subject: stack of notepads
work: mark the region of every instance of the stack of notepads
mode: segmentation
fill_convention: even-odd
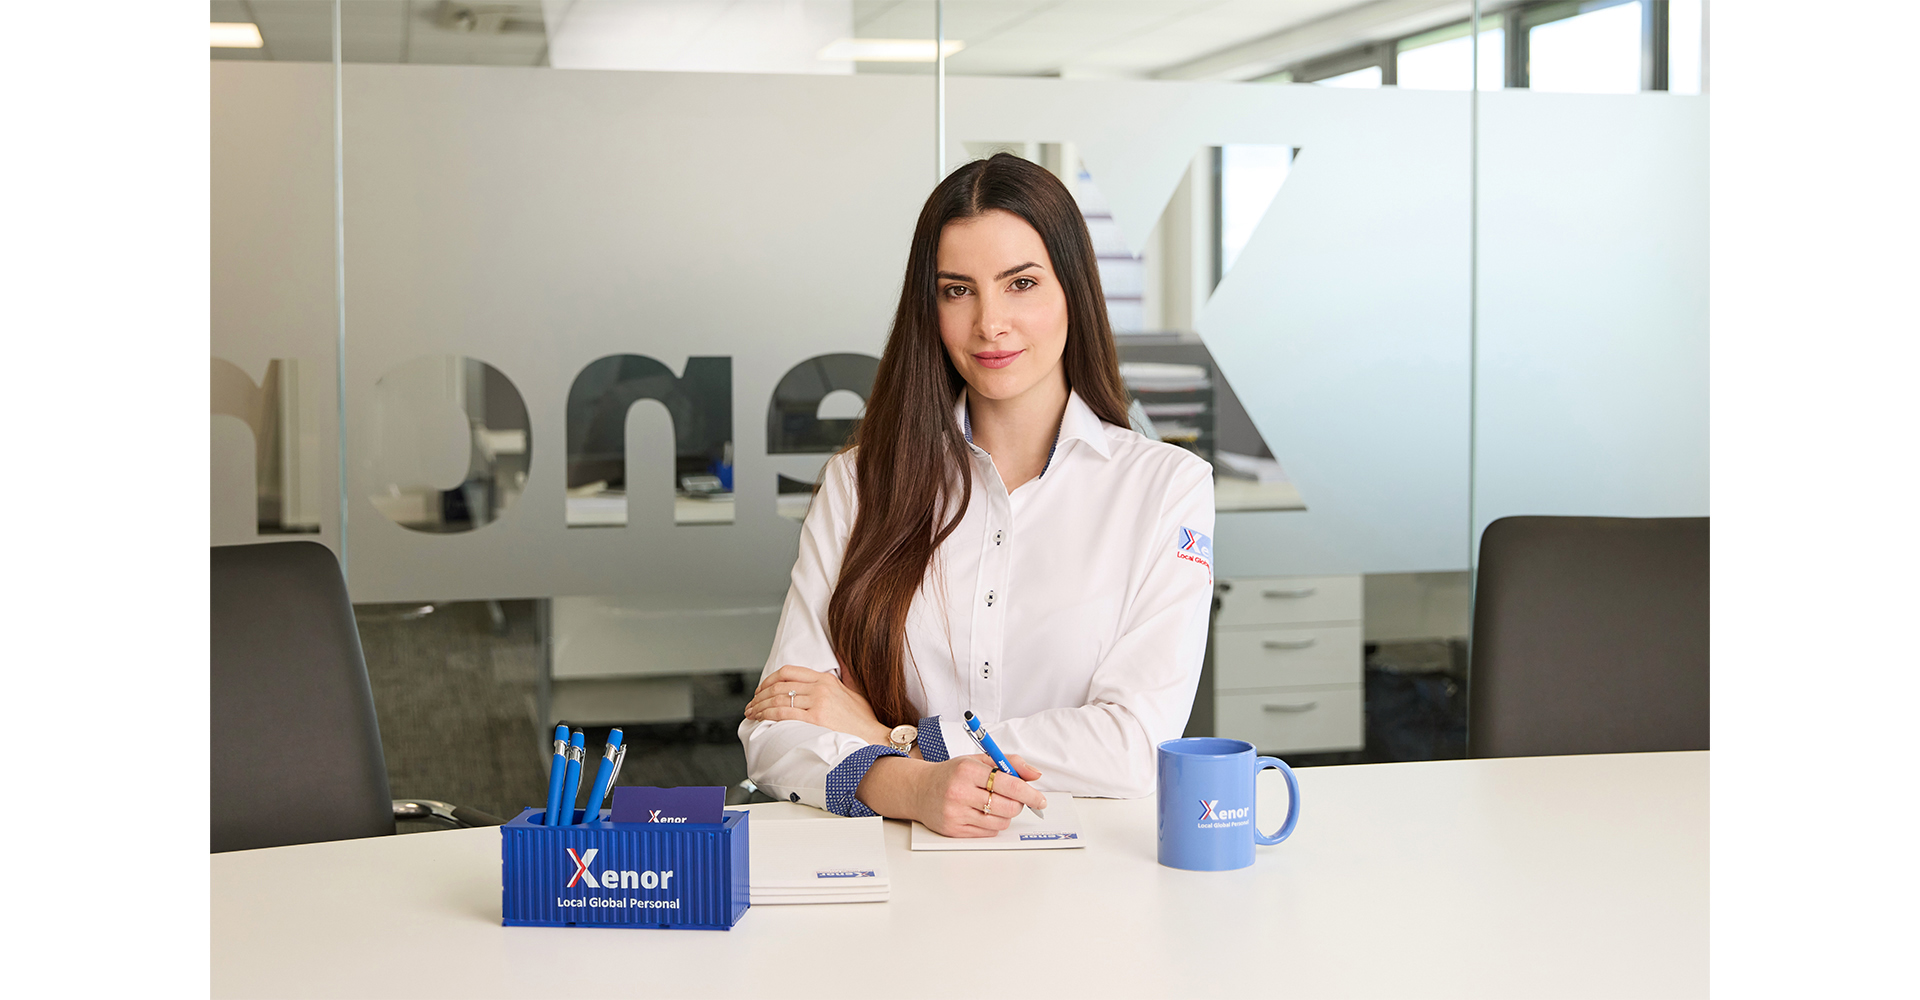
[[[881,818],[877,817],[856,818],[771,820],[763,823],[757,813],[749,836],[751,905],[887,901],[890,890]]]

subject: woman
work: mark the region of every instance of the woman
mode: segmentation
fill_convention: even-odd
[[[965,165],[936,186],[918,219],[893,327],[853,446],[830,460],[806,519],[774,647],[740,730],[751,777],[765,792],[839,813],[916,819],[947,836],[993,836],[1023,807],[1046,808],[1046,791],[1133,798],[1153,791],[1154,746],[1181,734],[1191,708],[1204,649],[1211,594],[1212,477],[1205,460],[1132,431],[1090,238],[1074,200],[1052,173],[1005,153]],[[961,715],[969,709],[986,724],[1021,776],[996,775],[968,738]]]

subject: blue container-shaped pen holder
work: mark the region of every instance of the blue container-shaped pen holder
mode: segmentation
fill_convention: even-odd
[[[748,813],[728,810],[720,824],[612,823],[609,809],[589,823],[577,809],[575,826],[546,826],[544,809],[528,808],[501,828],[502,886],[502,924],[513,926],[594,926],[730,930],[750,905],[748,834]]]

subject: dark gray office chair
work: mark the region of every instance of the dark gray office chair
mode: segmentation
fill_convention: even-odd
[[[1490,524],[1481,538],[1470,662],[1469,753],[1489,757],[1708,749],[1709,728],[1709,522],[1707,518],[1527,517],[1505,517]]]
[[[336,559],[328,548],[308,540],[211,548],[211,851],[216,852],[394,834],[396,818],[437,822],[449,826],[500,825],[500,818],[431,800],[392,800],[367,674],[353,613]]]

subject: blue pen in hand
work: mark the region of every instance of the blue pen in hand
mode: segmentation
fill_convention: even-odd
[[[553,744],[553,754],[547,800],[546,825],[562,825],[559,816],[561,797],[564,785],[569,737],[569,727],[563,723],[556,727]]]
[[[599,767],[583,816],[583,822],[592,822],[598,819],[603,800],[610,790],[624,759],[626,748],[622,745],[623,731],[616,727],[610,731]]]
[[[970,711],[966,711],[963,716],[969,735],[980,749],[992,759],[999,769],[1012,776],[1018,777],[1017,772],[998,747],[979,719]],[[1040,809],[1028,806],[1037,817],[1044,819],[1044,812]]]
[[[567,760],[565,782],[562,791],[562,799],[559,825],[573,825],[572,816],[577,799],[584,756],[584,731],[578,729],[572,733],[566,754]]]

